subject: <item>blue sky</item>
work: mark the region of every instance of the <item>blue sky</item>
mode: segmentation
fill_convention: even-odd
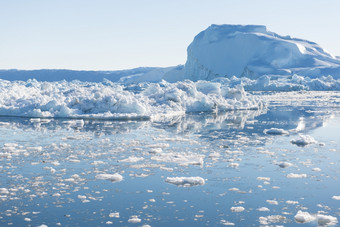
[[[196,34],[205,29],[211,24],[259,24],[266,25],[268,29],[279,34],[301,38],[316,42],[333,54],[340,56],[340,0],[206,0],[111,0],[0,0],[0,69],[65,69],[88,70],[108,70],[125,69],[143,66],[170,66],[186,63],[186,49]]]

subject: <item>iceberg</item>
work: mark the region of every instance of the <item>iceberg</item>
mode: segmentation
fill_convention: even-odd
[[[340,60],[322,48],[316,43],[301,39],[293,38],[289,36],[282,36],[268,30],[265,26],[259,25],[212,25],[197,35],[189,46],[187,51],[188,55],[184,70],[184,77],[193,81],[202,80],[212,80],[219,77],[231,78],[235,75],[237,78],[244,77],[252,79],[256,79],[264,75],[292,75],[296,74],[313,78],[330,75],[337,79],[340,79]]]

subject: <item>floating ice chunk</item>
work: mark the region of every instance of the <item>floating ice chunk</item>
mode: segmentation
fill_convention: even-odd
[[[246,209],[244,207],[240,206],[236,207],[232,207],[229,209],[233,212],[242,212]]]
[[[265,207],[260,207],[262,208],[258,208],[257,210],[263,212],[268,212],[271,210],[269,208]]]
[[[322,170],[319,168],[313,168],[312,171],[316,172],[320,172]]]
[[[225,220],[221,220],[220,223],[221,225],[230,226],[235,226],[235,224],[231,222]]]
[[[294,205],[299,204],[299,202],[297,201],[287,200],[286,202],[287,204]]]
[[[309,144],[314,144],[318,142],[312,137],[308,135],[303,135],[299,134],[300,138],[299,139],[295,139],[291,140],[292,145],[293,144],[296,144],[298,146],[305,146]]]
[[[123,176],[119,175],[121,174],[116,173],[114,174],[99,174],[95,176],[96,179],[105,180],[109,180],[113,182],[118,182],[123,180]]]
[[[234,188],[227,189],[230,191],[239,191],[239,189],[234,187]]]
[[[121,162],[125,162],[134,163],[145,159],[142,157],[138,157],[132,156],[125,159],[119,161]]]
[[[277,165],[282,168],[287,168],[293,165],[292,163],[286,162],[282,162]]]
[[[267,203],[273,205],[278,205],[278,201],[274,200],[266,200]]]
[[[36,227],[49,227],[47,225],[43,224],[38,226]]]
[[[301,174],[289,173],[287,176],[287,178],[307,178],[307,174]]]
[[[24,218],[24,221],[30,222],[32,220],[29,218]]]
[[[77,197],[82,200],[85,200],[87,197],[84,195],[78,195]]]
[[[340,200],[340,196],[333,196],[332,199],[336,200]]]
[[[173,184],[180,186],[189,187],[193,186],[204,185],[205,184],[205,180],[203,178],[199,177],[167,177],[165,181],[165,182]]]
[[[234,168],[238,168],[239,167],[239,163],[231,163],[227,166]]]
[[[317,221],[318,225],[323,226],[325,226],[336,225],[338,222],[337,218],[329,215],[325,215],[321,214],[311,215],[310,213],[299,210],[295,217],[294,217],[296,222],[301,223],[307,223],[315,221]]]
[[[111,218],[119,218],[120,217],[120,213],[118,212],[112,212],[114,213],[110,213],[109,216]]]
[[[141,221],[140,217],[139,219],[138,216],[131,216],[128,221],[130,223],[140,223]]]
[[[7,188],[0,188],[0,194],[9,194],[9,192]]]
[[[317,217],[318,225],[323,226],[332,226],[337,224],[338,222],[337,218],[329,215],[317,214]]]
[[[265,134],[274,135],[288,135],[289,133],[289,132],[283,129],[276,128],[273,128],[269,129],[265,129],[264,132]]]
[[[267,226],[268,224],[275,223],[286,222],[287,220],[287,218],[281,215],[269,215],[271,216],[263,217],[259,217],[259,221],[261,225],[265,225]]]
[[[264,181],[270,181],[270,178],[268,177],[257,177],[257,180]]]

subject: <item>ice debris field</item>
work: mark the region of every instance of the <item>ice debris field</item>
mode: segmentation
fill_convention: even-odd
[[[175,226],[339,226],[340,208],[340,136],[340,60],[313,42],[279,35],[257,25],[213,25],[197,35],[188,48],[188,58],[185,65],[165,68],[141,68],[117,71],[36,70],[32,71],[0,70],[0,226]]]

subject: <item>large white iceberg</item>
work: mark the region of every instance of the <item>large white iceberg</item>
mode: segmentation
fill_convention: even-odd
[[[184,69],[184,78],[190,79],[194,81],[201,80],[211,80],[220,77],[224,77],[231,78],[232,76],[241,77],[246,77],[254,79],[266,74],[281,75],[290,75],[297,74],[311,77],[315,77],[323,75],[331,75],[335,78],[340,78],[340,59],[334,56],[323,49],[316,43],[301,39],[293,38],[289,36],[282,36],[267,30],[266,26],[254,25],[211,25],[210,27],[198,34],[188,48],[188,57]]]

